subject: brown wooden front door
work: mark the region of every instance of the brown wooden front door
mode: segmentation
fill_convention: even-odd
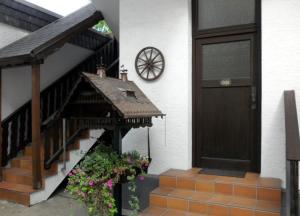
[[[195,60],[194,93],[195,101],[194,108],[196,113],[195,117],[196,149],[196,165],[208,168],[216,168],[240,170],[255,170],[256,164],[255,159],[257,155],[255,133],[257,106],[257,90],[255,60],[255,39],[254,34],[245,34],[241,35],[213,37],[211,38],[197,39],[195,42]]]

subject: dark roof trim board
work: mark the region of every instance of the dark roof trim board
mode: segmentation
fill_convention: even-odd
[[[0,67],[7,67],[21,65],[44,60],[47,56],[56,51],[75,35],[87,29],[96,24],[99,20],[103,19],[102,13],[98,11],[91,5],[89,5],[65,17],[61,18],[26,36],[1,49],[0,52]]]
[[[0,0],[0,22],[22,29],[31,32],[35,31],[63,17],[59,15],[22,0]],[[91,29],[83,32],[71,39],[70,43],[92,50],[96,50],[109,40],[110,38],[100,33],[94,31]]]

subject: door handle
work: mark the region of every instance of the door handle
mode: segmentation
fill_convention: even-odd
[[[254,110],[256,109],[256,87],[252,86],[251,89],[251,109]]]

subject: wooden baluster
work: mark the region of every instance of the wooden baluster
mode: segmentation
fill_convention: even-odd
[[[57,108],[59,98],[57,96],[57,89],[58,88],[54,87],[54,92],[53,96],[54,94],[53,103],[53,110],[52,114],[57,111],[58,106]]]
[[[18,128],[19,130],[18,125],[19,121],[18,117],[20,116],[16,116],[12,121],[11,123],[10,138],[11,139],[10,146],[9,159],[16,157],[19,149],[18,140]]]
[[[4,124],[2,130],[2,166],[6,166],[8,161],[8,156],[7,158],[8,154],[7,150],[8,148],[8,142],[9,128],[9,124],[7,123],[8,124]]]
[[[44,106],[45,98],[43,97],[41,97],[41,116],[40,117],[42,122],[45,120],[47,119],[43,117],[45,117],[44,112],[45,108],[44,110]]]
[[[4,151],[3,147],[3,143],[2,126],[2,108],[1,110],[2,104],[2,71],[0,67],[0,181],[2,181],[2,171],[3,159],[4,159],[3,155]]]
[[[61,99],[60,103],[62,107],[63,104],[65,99],[64,98],[64,88],[63,81],[60,85],[60,101]]]
[[[51,145],[50,142],[50,137],[49,128],[47,128],[44,132],[44,159],[45,163],[49,160],[51,152],[50,154]]]
[[[31,122],[32,120],[31,109],[29,106],[26,110],[26,135],[25,133],[26,137],[26,142],[28,143],[32,142],[32,126]]]
[[[27,110],[23,110],[21,114],[20,113],[19,126],[19,140],[20,148],[23,149],[24,149],[27,143],[25,141],[25,133],[26,115],[25,111]]]
[[[60,145],[59,140],[59,128],[60,124],[59,126],[60,121],[58,120],[54,123],[53,132],[53,144],[54,144],[53,148],[54,154],[58,151],[60,146],[59,143]]]
[[[41,137],[40,130],[41,126],[40,111],[40,65],[38,64],[33,64],[32,67],[32,164],[33,188],[35,189],[39,189],[42,187],[41,166]]]
[[[47,98],[46,102],[47,100],[45,107],[47,107],[47,113],[46,111],[47,114],[45,118],[45,119],[49,119],[48,118],[51,114],[51,107],[50,109],[51,103],[51,92],[48,92],[47,94]]]

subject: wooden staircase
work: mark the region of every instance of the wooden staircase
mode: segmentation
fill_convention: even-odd
[[[280,216],[281,204],[281,180],[270,178],[263,178],[254,173],[247,173],[245,178],[237,178],[205,175],[199,174],[199,169],[192,169],[187,171],[177,170],[169,170],[161,175],[159,181],[159,187],[150,193],[150,207],[140,214],[143,216],[199,216],[203,215],[226,216]]]
[[[33,203],[32,197],[35,194],[44,190],[54,190],[61,182],[61,178],[57,182],[56,187],[48,188],[46,183],[47,179],[51,177],[55,178],[57,174],[58,175],[63,173],[59,169],[62,165],[63,160],[61,156],[60,160],[52,164],[51,168],[47,170],[44,169],[44,163],[41,168],[42,172],[42,176],[43,182],[42,189],[38,191],[33,189],[32,168],[32,146],[27,146],[23,152],[18,156],[11,161],[10,165],[3,170],[3,180],[0,184],[0,199],[18,203],[24,205],[29,206],[37,202]],[[82,149],[81,145],[82,141],[90,139],[90,131],[87,130],[82,132],[78,138],[68,147],[66,154],[66,162],[70,163],[71,154],[77,154]],[[72,168],[77,164],[78,160],[70,164]],[[44,157],[44,152],[42,149],[41,154],[42,161]],[[49,197],[42,197],[40,201],[43,201]],[[89,147],[90,148],[96,140],[92,140],[92,142]],[[64,178],[68,173],[69,169],[64,174]]]

